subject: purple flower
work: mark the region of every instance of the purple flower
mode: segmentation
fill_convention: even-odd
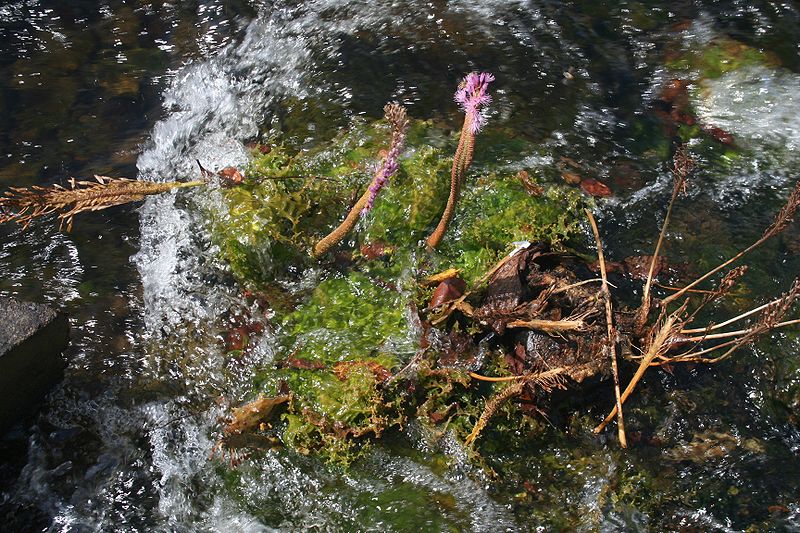
[[[390,177],[394,175],[398,169],[398,158],[403,147],[406,133],[409,123],[405,108],[397,103],[386,104],[384,108],[385,118],[391,127],[392,133],[390,149],[368,190],[368,196],[367,201],[360,213],[363,217],[372,209],[375,200],[381,189],[387,185]]]
[[[364,216],[372,209],[375,200],[380,191],[388,184],[389,180],[398,170],[398,158],[401,147],[404,141],[405,134],[394,135],[392,147],[385,158],[377,176],[369,188],[369,196],[366,204],[360,214]]]
[[[488,92],[488,85],[496,79],[491,73],[485,72],[479,74],[474,72],[467,75],[460,84],[454,98],[466,114],[469,125],[470,132],[474,134],[480,131],[485,121],[485,119],[481,113],[480,107],[490,104],[492,99]]]

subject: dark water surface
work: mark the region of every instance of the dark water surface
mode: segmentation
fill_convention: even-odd
[[[311,148],[360,115],[377,119],[386,100],[400,100],[413,116],[460,124],[452,93],[461,75],[474,69],[491,70],[497,76],[490,125],[496,132],[536,142],[542,150],[502,164],[538,169],[542,180],[560,181],[559,157],[570,157],[585,174],[610,184],[615,196],[597,202],[597,215],[612,260],[651,253],[671,185],[665,166],[675,136],[689,137],[700,168],[685,199],[677,205],[666,250],[671,262],[697,272],[755,240],[800,174],[800,13],[794,4],[758,1],[696,2],[401,1],[397,2],[55,2],[23,0],[0,4],[0,187],[58,183],[95,174],[162,180],[194,177],[196,157],[212,168],[246,163],[245,143],[264,135]],[[610,405],[604,391],[592,402],[576,402],[576,415],[521,446],[495,445],[494,461],[502,479],[489,479],[465,461],[455,445],[442,459],[414,437],[378,448],[347,474],[287,451],[252,459],[235,470],[208,458],[225,401],[238,401],[248,389],[254,368],[273,357],[268,336],[245,359],[228,359],[219,340],[222,316],[243,304],[215,254],[195,205],[215,200],[190,193],[153,198],[141,205],[81,216],[69,235],[44,220],[24,232],[10,225],[0,227],[0,293],[49,303],[68,312],[73,330],[66,377],[36,416],[0,439],[0,529],[67,531],[392,531],[685,530],[800,530],[800,340],[796,329],[782,331],[717,366],[650,373],[626,410],[633,447],[623,453],[612,438],[595,438],[589,431]],[[718,320],[784,291],[800,268],[800,231],[796,224],[749,261],[752,273],[733,303],[710,314]],[[691,104],[701,121],[731,132],[735,146],[666,123],[655,111],[663,88],[673,76],[695,81]],[[716,42],[739,54],[691,64],[692,51],[712,49]],[[493,156],[478,153],[477,168]]]

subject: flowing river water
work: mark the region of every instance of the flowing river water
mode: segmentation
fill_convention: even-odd
[[[433,118],[458,128],[460,117],[451,95],[462,74],[490,69],[497,78],[489,121],[514,136],[538,143],[543,150],[501,165],[539,169],[544,178],[558,180],[561,155],[613,188],[614,196],[597,201],[596,212],[609,256],[616,260],[651,253],[672,185],[662,155],[672,135],[652,112],[665,84],[680,71],[702,86],[691,95],[698,120],[730,133],[736,147],[696,140],[699,171],[676,209],[665,254],[676,264],[709,266],[756,239],[800,174],[800,11],[793,4],[761,1],[595,2],[513,1],[229,1],[160,2],[11,0],[0,7],[0,187],[63,183],[71,176],[112,175],[159,181],[195,177],[197,158],[209,169],[247,164],[246,143],[259,138],[283,138],[310,149],[358,117],[379,118],[384,102],[398,100],[417,118]],[[69,235],[45,220],[25,231],[9,225],[0,228],[0,294],[49,303],[69,314],[72,329],[66,374],[35,417],[0,438],[0,516],[7,531],[407,531],[684,530],[689,531],[800,530],[800,335],[784,330],[718,366],[649,374],[628,412],[634,445],[627,452],[589,430],[611,403],[607,392],[593,393],[600,408],[578,403],[586,427],[558,423],[521,450],[498,452],[497,461],[508,464],[514,479],[493,479],[469,462],[457,445],[432,451],[410,426],[400,442],[377,446],[347,471],[286,450],[256,455],[235,469],[210,456],[225,409],[247,395],[255,369],[272,361],[274,344],[266,333],[244,357],[232,357],[224,351],[225,318],[245,305],[217,255],[198,207],[221,201],[214,191],[170,194],[79,218]],[[785,290],[800,268],[800,230],[797,223],[750,261],[753,278],[737,303],[743,310]],[[682,71],[675,60],[719,42],[761,52],[769,60],[748,62],[709,76],[699,64]]]

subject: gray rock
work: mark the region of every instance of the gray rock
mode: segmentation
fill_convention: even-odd
[[[34,413],[47,392],[62,379],[65,363],[61,354],[70,339],[67,318],[44,305],[20,301],[0,296],[0,434],[4,433],[14,423]]]

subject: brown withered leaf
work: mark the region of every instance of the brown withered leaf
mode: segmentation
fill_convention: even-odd
[[[318,361],[313,361],[308,359],[291,356],[279,364],[279,368],[288,368],[306,370],[321,370],[326,368],[326,365]]]
[[[790,511],[786,506],[782,505],[772,505],[768,507],[768,511],[771,513],[789,513]]]
[[[540,197],[544,192],[543,187],[535,182],[530,176],[528,172],[524,170],[520,170],[517,175],[525,190],[529,195],[536,197]]]
[[[466,288],[466,282],[459,277],[453,277],[444,280],[439,283],[434,292],[428,308],[432,309],[458,298],[462,296]]]
[[[608,197],[612,196],[612,191],[607,185],[593,178],[588,178],[581,181],[580,184],[582,190],[594,197]]]
[[[369,260],[375,260],[387,256],[391,250],[384,242],[380,241],[369,243],[361,245],[359,250],[362,256]]]
[[[469,334],[455,330],[451,330],[448,335],[447,339],[442,348],[442,352],[439,358],[439,362],[442,366],[451,367],[470,367],[475,363],[478,353],[478,348],[473,339]]]
[[[576,185],[582,182],[582,178],[579,174],[571,172],[562,172],[561,176],[564,181],[569,184]]]
[[[728,132],[718,127],[710,125],[701,125],[701,129],[707,134],[719,142],[726,145],[730,145],[734,144],[734,139],[732,135]]]
[[[562,156],[559,158],[559,162],[565,165],[571,166],[571,167],[576,169],[580,169],[582,168],[580,164],[573,159],[566,156]]]
[[[516,343],[514,350],[511,352],[506,352],[504,358],[510,372],[515,375],[521,375],[525,373],[525,365],[527,358],[527,352],[524,344],[520,343]]]
[[[244,177],[238,169],[234,167],[229,167],[224,168],[218,172],[218,176],[224,180],[227,184],[236,185],[240,184],[244,181]]]
[[[247,345],[249,341],[247,330],[244,326],[240,326],[231,329],[225,333],[225,350],[228,352],[232,351],[243,350]]]
[[[639,279],[646,280],[653,257],[652,255],[645,255],[641,256],[632,256],[624,259],[625,270],[628,276],[634,279]],[[665,257],[659,256],[656,261],[653,274],[655,276],[667,268],[668,263]]]
[[[279,412],[291,399],[291,395],[284,395],[271,397],[261,394],[254,400],[239,407],[232,410],[230,423],[226,425],[223,431],[227,434],[240,433],[247,431],[254,431],[258,429],[260,424],[268,422],[276,416]]]
[[[615,273],[624,274],[626,270],[624,263],[620,262],[606,260],[605,263],[607,273]],[[593,272],[597,273],[601,272],[600,265],[599,261],[595,261],[586,265]]]

